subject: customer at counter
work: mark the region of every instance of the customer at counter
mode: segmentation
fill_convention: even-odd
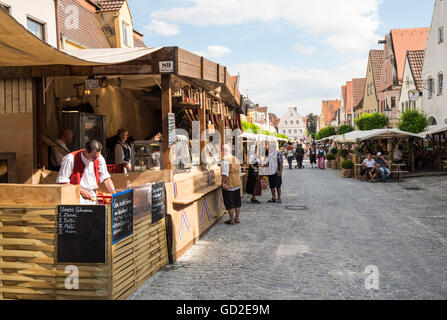
[[[120,165],[122,165],[129,173],[132,169],[131,162],[131,148],[127,142],[128,136],[128,131],[125,129],[119,129],[117,135],[119,139],[115,147],[115,164]]]
[[[97,202],[97,192],[100,183],[103,183],[110,194],[116,193],[115,187],[108,171],[105,159],[101,154],[103,147],[101,143],[95,140],[92,140],[87,143],[84,149],[73,152],[63,158],[61,168],[57,180],[57,184],[65,184],[80,185],[80,193],[81,195],[80,204],[91,205],[95,205]]]
[[[222,152],[223,158],[221,163],[222,177],[222,192],[223,196],[224,204],[229,213],[230,219],[224,223],[231,225],[234,225],[240,222],[239,215],[240,217],[241,199],[241,190],[242,185],[241,176],[241,170],[240,163],[237,158],[232,155],[231,145],[225,144],[222,148]]]

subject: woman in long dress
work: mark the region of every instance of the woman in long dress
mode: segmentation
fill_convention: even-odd
[[[253,145],[250,148],[250,150],[248,158],[249,170],[247,180],[246,189],[246,193],[252,195],[251,202],[254,203],[258,204],[260,203],[256,198],[257,195],[260,195],[259,193],[257,194],[257,192],[259,192],[256,187],[258,180],[259,160],[257,156],[257,146]]]
[[[326,153],[323,147],[323,145],[321,145],[320,144],[319,149],[317,152],[318,164],[318,168],[323,169],[325,169],[325,165]]]

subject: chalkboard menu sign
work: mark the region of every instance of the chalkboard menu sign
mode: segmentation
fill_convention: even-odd
[[[112,244],[114,244],[132,234],[133,234],[133,190],[129,190],[113,195],[112,200]]]
[[[168,115],[168,119],[169,143],[169,147],[174,147],[177,141],[176,128],[176,123],[175,114],[173,113],[169,113]]]
[[[152,187],[152,224],[153,224],[159,221],[164,218],[165,218],[166,214],[166,192],[165,183],[163,182],[161,183],[153,184]]]
[[[57,257],[58,263],[105,263],[106,259],[106,206],[68,206],[58,206],[58,218]]]

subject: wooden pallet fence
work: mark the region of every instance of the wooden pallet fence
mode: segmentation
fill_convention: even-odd
[[[67,275],[65,271],[67,264],[58,264],[56,259],[57,255],[57,206],[0,206],[0,299],[26,299],[31,300],[80,299],[84,300],[101,299],[123,299],[127,297],[156,272],[168,264],[168,260],[165,219],[151,225],[149,216],[134,222],[134,232],[132,236],[126,238],[112,246],[110,226],[111,210],[108,206],[108,230],[107,262],[103,264],[76,264],[79,270],[79,290],[66,290],[65,283]]]

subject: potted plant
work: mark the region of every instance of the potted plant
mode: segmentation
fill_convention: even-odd
[[[344,160],[342,163],[342,177],[345,178],[351,178],[353,177],[353,173],[354,163],[350,160]]]
[[[328,163],[327,167],[334,169],[332,168],[336,167],[336,158],[335,154],[331,153],[328,153],[326,158]]]

